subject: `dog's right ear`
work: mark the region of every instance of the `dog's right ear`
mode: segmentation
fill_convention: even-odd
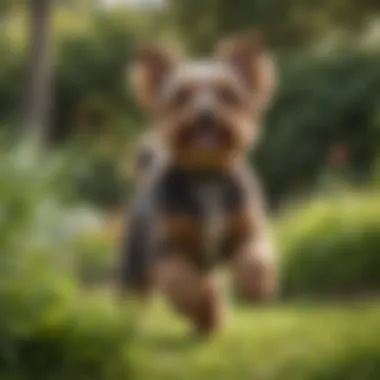
[[[130,81],[138,99],[144,107],[153,108],[164,82],[172,71],[178,64],[178,58],[173,54],[172,54],[160,47],[152,45],[138,47],[135,60],[129,68]]]

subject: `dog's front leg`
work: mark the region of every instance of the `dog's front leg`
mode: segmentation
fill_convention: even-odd
[[[155,273],[156,284],[169,302],[177,311],[190,320],[196,332],[202,335],[207,335],[217,330],[222,321],[223,303],[217,278],[205,260],[202,254],[204,242],[203,230],[201,225],[197,219],[188,215],[164,215],[159,222],[159,235],[161,242],[163,242],[161,258],[157,263]]]
[[[275,298],[277,294],[278,283],[277,274],[277,267],[273,251],[268,241],[264,238],[263,241],[252,241],[237,249],[231,260],[231,268],[233,275],[234,286],[238,296],[244,300],[251,302],[259,302],[271,300]]]
[[[229,236],[230,242],[228,255],[233,278],[234,288],[238,296],[250,302],[256,302],[270,300],[276,297],[278,288],[277,263],[275,251],[267,231],[267,223],[262,211],[257,207],[247,207],[243,208],[230,219],[230,225]]]

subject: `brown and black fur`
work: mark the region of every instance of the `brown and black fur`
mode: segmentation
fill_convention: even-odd
[[[222,263],[230,264],[237,290],[248,300],[255,302],[272,298],[276,291],[276,270],[274,253],[268,235],[262,198],[256,179],[244,164],[244,155],[256,140],[261,117],[272,90],[273,72],[271,63],[255,33],[221,43],[214,59],[208,62],[183,65],[162,49],[151,47],[140,50],[132,75],[137,94],[151,112],[158,138],[166,154],[164,159],[157,157],[154,148],[145,147],[140,153],[140,174],[144,177],[130,208],[122,254],[121,282],[124,289],[139,292],[148,292],[152,287],[160,289],[177,310],[190,318],[198,331],[208,333],[219,327],[222,311],[222,302],[215,276],[215,268]]]

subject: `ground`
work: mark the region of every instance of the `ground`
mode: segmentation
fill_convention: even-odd
[[[135,339],[128,352],[132,360],[133,378],[142,379],[214,379],[227,380],[239,379],[278,380],[304,380],[317,379],[346,380],[350,379],[361,380],[380,378],[380,345],[375,337],[380,335],[380,303],[372,302],[358,302],[343,305],[329,304],[296,304],[256,308],[237,306],[231,309],[225,329],[216,336],[206,341],[199,341],[189,335],[185,323],[161,306],[148,307],[139,321],[135,333]]]

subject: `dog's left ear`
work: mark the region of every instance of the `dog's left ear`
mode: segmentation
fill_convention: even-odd
[[[257,31],[251,31],[249,33],[239,36],[224,39],[217,44],[215,53],[217,58],[229,63],[247,85],[255,98],[255,103],[262,109],[267,107],[268,103],[272,96],[275,86],[275,68],[273,60],[265,47],[261,37]]]

